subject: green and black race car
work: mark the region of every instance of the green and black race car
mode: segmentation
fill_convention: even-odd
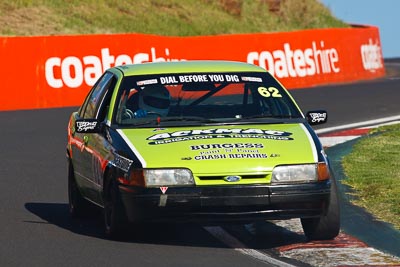
[[[327,116],[326,111],[313,111],[304,116],[292,97],[275,78],[262,68],[245,63],[221,61],[182,61],[118,66],[108,69],[94,85],[80,109],[72,114],[69,122],[67,152],[69,168],[68,176],[69,208],[71,215],[78,217],[85,214],[93,203],[103,208],[106,233],[109,237],[116,237],[124,233],[125,226],[129,223],[152,222],[179,222],[194,221],[204,223],[235,222],[250,222],[258,220],[300,218],[306,236],[310,239],[331,239],[337,236],[340,227],[339,208],[335,182],[327,157],[311,125],[326,122]]]

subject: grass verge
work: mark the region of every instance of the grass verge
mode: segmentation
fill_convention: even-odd
[[[112,0],[71,0],[67,1],[51,0],[17,0],[13,1],[0,1],[0,35],[49,35],[82,34],[133,33],[142,33],[173,36],[186,36],[249,33],[287,31],[317,28],[340,27],[348,27],[348,25],[337,19],[332,15],[329,9],[317,0],[184,0],[128,0],[124,1]]]
[[[353,148],[352,152],[344,157],[342,162],[345,174],[348,178],[341,181],[356,190],[353,193],[356,197],[354,204],[363,207],[373,214],[377,218],[387,222],[393,224],[396,229],[400,229],[400,124],[395,124],[378,128],[374,130],[367,136],[361,139]]]

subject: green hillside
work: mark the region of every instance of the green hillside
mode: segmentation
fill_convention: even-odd
[[[129,0],[125,1],[113,0],[16,0],[12,1],[0,0],[0,35],[49,35],[115,33],[141,33],[176,36],[208,35],[265,32],[287,31],[303,29],[335,27],[347,27],[347,25],[333,17],[329,9],[317,0]]]

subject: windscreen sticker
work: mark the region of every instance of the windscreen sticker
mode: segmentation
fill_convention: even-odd
[[[148,80],[138,81],[137,84],[139,86],[149,85],[152,84],[156,84],[158,83],[157,79],[150,79]]]
[[[242,81],[251,82],[262,82],[262,78],[258,77],[241,77]]]
[[[163,76],[159,78],[161,84],[173,84],[186,83],[190,83],[197,82],[195,83],[208,82],[212,82],[216,83],[225,82],[240,82],[239,75],[233,74],[194,74],[192,75],[175,75]]]
[[[236,128],[234,129],[207,129],[201,130],[201,129],[170,132],[161,133],[153,135],[147,138],[147,140],[151,140],[150,145],[155,145],[186,141],[205,139],[226,138],[250,138],[261,139],[280,140],[284,141],[293,140],[292,136],[291,138],[292,133],[288,132],[271,130],[253,129],[244,129]]]
[[[180,74],[182,75],[174,74],[162,76],[156,78],[137,81],[137,86],[143,86],[155,84],[160,84],[164,85],[168,84],[171,85],[175,84],[194,83],[220,83],[227,82],[231,83],[250,82],[255,82],[262,83],[263,81],[262,77],[252,76],[241,76],[241,74],[229,73],[212,73],[214,74],[206,73],[207,74],[199,73],[194,74]]]
[[[232,159],[265,159],[268,157],[266,153],[262,153],[261,150],[264,149],[264,145],[260,143],[224,143],[220,144],[208,144],[194,145],[190,146],[190,150],[198,152],[200,153],[194,156],[194,160],[207,160]]]
[[[281,98],[282,96],[277,88],[273,87],[267,87],[269,88],[263,87],[259,87],[258,90],[259,94],[264,97],[267,98],[271,97],[276,98]]]

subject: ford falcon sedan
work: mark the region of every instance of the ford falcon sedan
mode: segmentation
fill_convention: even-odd
[[[103,209],[105,232],[108,237],[113,238],[123,235],[127,225],[151,222],[162,223],[166,222],[231,223],[246,223],[264,220],[300,218],[306,237],[311,240],[332,239],[337,236],[340,228],[339,207],[335,180],[326,154],[312,126],[327,122],[327,112],[322,110],[308,111],[305,116],[287,90],[265,69],[246,63],[226,61],[182,61],[115,66],[105,71],[90,91],[81,107],[70,116],[67,142],[69,212],[74,217],[84,216],[94,204]]]

